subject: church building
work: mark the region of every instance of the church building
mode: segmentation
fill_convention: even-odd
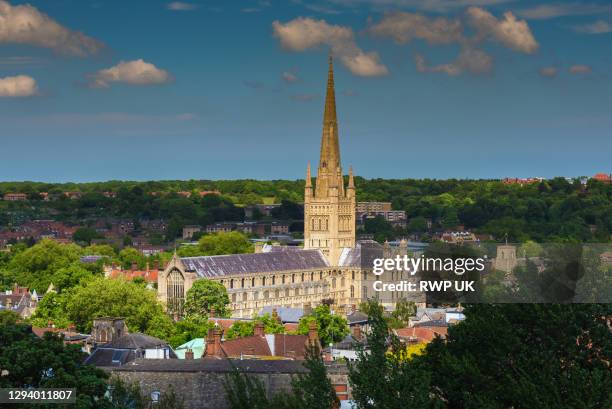
[[[373,242],[356,242],[356,189],[351,168],[345,187],[340,157],[339,137],[335,98],[333,62],[330,55],[320,155],[314,187],[309,163],[307,167],[304,202],[304,247],[265,246],[261,252],[246,254],[188,257],[174,256],[163,272],[158,275],[158,297],[172,315],[181,316],[186,293],[197,279],[208,279],[217,281],[224,285],[228,292],[233,317],[250,318],[267,306],[300,308],[309,307],[313,308],[324,302],[331,303],[338,313],[347,313],[369,297],[374,296],[373,283],[386,277],[374,276],[364,261],[374,257],[373,251],[380,258],[389,246],[380,246]],[[396,293],[379,293],[379,298],[384,305],[392,306],[399,297]],[[399,273],[388,279],[398,280],[402,278]],[[404,241],[399,251],[408,251]]]

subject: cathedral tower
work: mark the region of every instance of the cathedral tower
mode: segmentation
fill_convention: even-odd
[[[304,249],[321,249],[332,265],[337,265],[342,247],[355,247],[355,189],[352,168],[349,172],[348,185],[345,189],[341,164],[335,98],[333,67],[333,62],[330,54],[326,95],[323,122],[320,157],[315,186],[312,186],[310,164],[308,164],[305,190],[304,209],[305,213],[304,234]]]

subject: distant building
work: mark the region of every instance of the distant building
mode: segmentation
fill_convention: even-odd
[[[187,225],[189,226],[184,226],[182,232],[182,237],[184,240],[191,239],[194,235],[194,234],[199,232],[202,230],[201,226],[197,225]]]
[[[441,236],[441,240],[448,243],[452,243],[457,244],[467,242],[477,242],[478,240],[476,236],[472,233],[468,231],[450,231],[448,232],[444,232]]]
[[[541,177],[534,177],[530,178],[505,178],[501,181],[505,184],[518,184],[522,186],[523,185],[542,182],[545,179]]]
[[[236,223],[232,223],[224,222],[222,223],[216,223],[209,225],[207,225],[205,229],[206,233],[216,233],[223,232],[225,233],[233,231],[236,227]]]
[[[356,213],[366,213],[383,212],[392,211],[392,206],[391,202],[357,202],[356,207]]]
[[[22,318],[28,318],[33,314],[37,306],[38,301],[38,295],[35,290],[31,293],[27,287],[21,287],[15,285],[13,289],[0,293],[0,311],[5,310],[12,311],[19,315]]]
[[[221,195],[221,192],[217,190],[212,190],[214,191],[199,191],[198,194],[201,198],[202,197],[209,195]]]
[[[27,200],[27,195],[24,193],[6,193],[3,198],[6,201],[23,201]]]
[[[288,223],[280,222],[273,222],[270,227],[270,232],[272,235],[277,234],[288,234],[289,232],[289,225]]]
[[[593,179],[599,181],[603,183],[612,183],[612,175],[603,173],[599,173],[594,176],[593,175]]]

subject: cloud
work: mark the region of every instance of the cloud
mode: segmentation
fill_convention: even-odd
[[[469,24],[477,31],[477,35],[497,41],[509,48],[519,52],[530,54],[535,53],[539,46],[525,20],[517,20],[515,16],[510,12],[506,12],[503,19],[498,19],[486,10],[476,7],[470,7],[467,11]]]
[[[576,2],[572,3],[545,4],[517,11],[517,14],[522,17],[529,19],[540,20],[567,16],[588,15],[607,13],[612,11],[612,5],[594,4],[587,4]]]
[[[295,73],[290,71],[286,71],[282,73],[282,80],[288,83],[294,83],[298,81],[299,79]]]
[[[123,83],[131,85],[154,85],[167,83],[171,81],[171,77],[168,72],[140,59],[131,61],[121,61],[116,65],[107,69],[103,69],[95,73],[90,75],[90,87],[95,88],[109,88],[112,82]]]
[[[603,34],[612,32],[612,25],[604,20],[599,20],[589,24],[577,25],[572,27],[576,32],[588,34]]]
[[[404,12],[396,12],[392,13],[388,13],[376,24],[370,26],[367,31],[374,36],[392,38],[397,44],[403,44],[415,39],[423,40],[431,44],[447,44],[459,42],[463,39],[463,28],[460,20],[452,20],[442,17],[433,19],[420,14]]]
[[[538,45],[526,21],[517,19],[512,13],[506,12],[500,20],[484,9],[477,7],[470,7],[463,16],[451,19],[443,17],[432,18],[416,13],[400,12],[386,13],[379,22],[370,25],[366,31],[375,37],[390,38],[398,44],[404,44],[414,40],[421,40],[431,45],[448,44],[457,44],[460,48],[459,54],[454,62],[432,66],[428,66],[423,56],[418,54],[415,58],[416,67],[419,72],[439,72],[454,76],[467,72],[477,75],[490,72],[493,68],[493,60],[491,56],[480,48],[483,43],[488,41],[499,43],[512,50],[532,55],[538,49]],[[468,32],[465,27],[474,29]]]
[[[273,35],[278,38],[282,47],[288,51],[300,52],[323,45],[330,47],[333,53],[354,75],[363,76],[379,76],[388,74],[388,68],[380,62],[377,52],[365,52],[358,47],[355,41],[354,34],[350,27],[329,24],[324,20],[317,20],[310,18],[299,17],[284,24],[278,21],[273,21]]]
[[[38,94],[38,89],[36,81],[32,77],[23,75],[0,78],[0,97],[26,97],[33,96]]]
[[[191,11],[196,9],[200,6],[196,4],[177,1],[169,3],[168,3],[166,7],[168,10],[177,11]]]
[[[339,5],[350,7],[354,7],[362,5],[370,6],[375,9],[390,10],[388,9],[406,8],[415,9],[432,12],[446,12],[460,8],[471,6],[486,6],[497,5],[514,1],[515,0],[330,0],[330,2]]]
[[[6,57],[0,57],[0,66],[8,66],[27,65],[31,66],[32,65],[42,64],[45,60],[34,57],[26,56],[8,56]]]
[[[548,78],[553,78],[557,76],[558,74],[558,69],[555,67],[551,66],[549,67],[543,67],[539,69],[539,72],[540,76]]]
[[[592,72],[592,68],[591,67],[586,65],[578,64],[579,65],[574,65],[569,68],[569,72],[572,74],[587,74]]]
[[[415,62],[417,71],[422,72],[444,73],[451,76],[456,76],[466,72],[468,72],[476,75],[488,73],[492,70],[493,60],[487,53],[481,50],[467,47],[462,49],[457,59],[453,62],[434,66],[427,66],[425,59],[422,55],[418,54],[415,57]]]
[[[60,54],[82,56],[96,54],[104,48],[104,44],[80,32],[71,30],[61,25],[51,18],[34,7],[28,4],[13,6],[4,0],[0,0],[0,44],[5,43],[26,44],[51,49]]]

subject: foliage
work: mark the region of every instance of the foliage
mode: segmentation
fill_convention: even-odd
[[[0,378],[0,387],[68,388],[76,388],[78,408],[97,408],[98,400],[102,399],[106,391],[106,380],[108,376],[104,370],[82,364],[85,355],[78,345],[64,345],[62,337],[47,332],[42,339],[33,334],[28,326],[21,324],[2,324],[0,328],[0,372],[4,373]]]
[[[262,323],[264,326],[264,332],[267,334],[278,334],[286,332],[283,324],[273,318],[270,314],[267,313],[262,316],[256,317],[250,321],[246,321],[237,320],[231,325],[225,334],[225,339],[231,339],[250,336],[254,334],[254,328],[257,323]]]
[[[309,330],[309,324],[314,321],[317,325],[318,335],[322,345],[327,345],[333,342],[338,342],[345,338],[349,332],[347,319],[339,315],[331,313],[331,308],[327,305],[321,305],[317,307],[308,315],[303,316],[300,320],[298,326],[298,333],[300,334],[307,335]]]
[[[117,316],[126,317],[126,322],[130,331],[148,333],[156,331],[156,336],[160,336],[159,328],[171,328],[170,320],[157,300],[155,292],[124,280],[116,279],[93,278],[57,295],[50,293],[46,294],[41,302],[43,308],[38,308],[33,317],[33,323],[42,324],[49,320],[56,322],[69,322],[74,323],[79,331],[90,332],[94,317]]]
[[[147,396],[142,392],[138,383],[127,383],[117,376],[113,376],[110,380],[109,385],[110,392],[104,405],[109,404],[109,406],[115,409],[150,409],[154,408],[161,409],[184,409],[184,401],[181,397],[177,396],[172,387],[160,394],[158,403],[152,402],[151,397]]]
[[[89,227],[81,227],[76,230],[73,235],[72,238],[75,242],[80,243],[85,243],[89,245],[93,239],[103,238],[104,236],[99,233],[94,229]]]
[[[204,279],[195,281],[191,288],[187,292],[184,306],[185,316],[199,316],[204,317],[209,316],[213,307],[215,316],[225,317],[229,317],[229,299],[226,288],[220,283],[215,281]]]
[[[403,328],[408,326],[410,318],[415,316],[417,310],[416,305],[413,301],[409,301],[403,298],[401,298],[396,302],[394,310],[388,320],[389,326],[392,328]]]
[[[314,345],[307,348],[304,366],[309,370],[304,374],[299,374],[292,382],[294,398],[299,408],[308,409],[329,409],[339,407],[340,403],[333,386],[330,380],[318,346]]]
[[[349,363],[349,381],[352,388],[353,398],[358,409],[393,408],[413,407],[418,408],[438,408],[443,407],[440,401],[429,395],[431,374],[428,370],[405,359],[405,349],[396,337],[389,330],[382,306],[374,300],[370,300],[368,306],[371,331],[367,336],[368,352],[360,345],[358,352],[358,360],[354,363]]]
[[[178,250],[178,254],[183,257],[232,254],[253,253],[253,246],[245,234],[235,231],[230,232],[222,232],[204,235],[200,239],[197,246],[186,246],[182,247]]]

